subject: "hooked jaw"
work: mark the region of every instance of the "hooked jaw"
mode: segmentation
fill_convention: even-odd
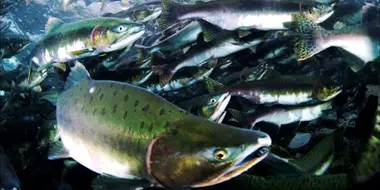
[[[132,30],[132,32],[128,32],[124,34],[118,39],[116,40],[108,46],[101,48],[100,46],[100,50],[103,52],[109,52],[119,50],[123,48],[131,45],[141,37],[145,32],[145,28],[142,24],[141,26],[136,26],[129,30]]]
[[[268,148],[271,144],[271,140],[270,136],[264,133],[257,131],[250,131],[256,133],[260,136],[264,136],[260,138],[257,138],[257,143],[253,144],[243,145],[244,146],[248,146],[245,150],[245,152],[238,157],[235,161],[230,164],[234,165],[232,166],[222,174],[218,177],[210,181],[206,181],[192,186],[193,187],[203,187],[213,185],[224,182],[237,176],[241,174],[249,169],[253,166],[260,162],[262,160],[269,154],[269,150]]]
[[[218,101],[216,108],[214,112],[209,119],[213,121],[217,120],[223,113],[227,106],[231,98],[231,95],[227,92],[228,93],[224,93]]]

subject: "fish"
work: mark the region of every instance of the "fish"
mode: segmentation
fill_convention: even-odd
[[[70,23],[66,23],[56,18],[50,17],[45,29],[46,33],[44,37],[36,46],[32,54],[31,63],[35,63],[39,68],[39,70],[47,67],[53,63],[60,63],[93,56],[99,55],[103,53],[119,50],[130,46],[145,33],[143,25],[135,22],[131,22],[116,18],[97,18],[85,19]]]
[[[193,85],[194,84],[199,81],[202,81],[204,77],[208,77],[211,74],[214,69],[214,68],[207,69],[201,68],[200,67],[199,71],[192,76],[188,77],[186,76],[182,76],[177,79],[173,80],[172,80],[167,84],[163,86],[160,84],[151,84],[144,87],[149,91],[156,93],[161,92],[171,91],[176,90]]]
[[[248,48],[253,47],[260,43],[264,40],[266,32],[258,34],[254,34],[248,41],[242,42],[238,39],[230,32],[226,32],[219,35],[212,41],[208,43],[203,44],[199,44],[188,50],[184,56],[179,60],[172,63],[160,65],[155,64],[153,60],[151,63],[153,72],[160,76],[160,82],[162,86],[168,83],[176,72],[183,68],[188,67],[199,67],[211,60],[221,58],[237,52]]]
[[[318,79],[306,76],[282,76],[280,77],[237,83],[229,86],[225,86],[217,81],[207,77],[204,79],[206,86],[209,91],[222,92],[228,92],[233,96],[238,96],[246,99],[256,104],[263,104],[272,105],[276,104],[283,105],[297,105],[301,104],[323,102],[331,100],[342,92],[342,85],[325,85]]]
[[[15,190],[13,189],[19,190],[21,186],[21,183],[19,179],[10,162],[9,158],[5,155],[4,150],[0,145],[0,189],[3,190]]]
[[[195,43],[198,38],[202,31],[202,30],[198,22],[194,21],[193,21],[175,33],[163,39],[160,39],[151,45],[149,46],[145,46],[137,44],[136,43],[135,47],[144,49],[146,51],[151,54],[160,51],[171,51],[176,50],[190,44]]]
[[[296,16],[297,18],[295,23],[296,30],[302,35],[294,46],[298,61],[303,61],[310,58],[326,49],[330,47],[339,47],[361,59],[365,63],[367,63],[374,60],[380,56],[380,34],[375,31],[380,31],[380,22],[376,21],[350,26],[343,27],[342,29],[336,30],[327,30],[302,16]]]
[[[30,40],[26,37],[22,35],[14,33],[15,32],[2,32],[2,35],[0,35],[1,46],[0,49],[0,59],[6,58],[10,58],[18,53],[24,49],[30,42]]]
[[[69,74],[64,90],[57,99],[56,114],[59,134],[61,141],[50,148],[48,159],[71,158],[94,172],[117,179],[145,180],[156,186],[171,187],[202,187],[217,184],[230,179],[242,173],[264,159],[268,153],[271,140],[267,134],[257,131],[238,128],[210,121],[204,118],[193,115],[143,88],[133,85],[114,81],[100,80],[93,80],[82,64],[77,61]]]
[[[289,29],[289,24],[295,21],[294,15],[300,14],[303,15],[317,23],[321,23],[332,15],[334,12],[333,8],[335,3],[329,5],[317,3],[312,1],[302,1],[302,4],[298,1],[262,0],[226,0],[212,1],[203,3],[191,4],[192,5],[178,3],[171,0],[162,0],[162,12],[161,25],[170,24],[177,21],[186,19],[201,20],[205,21],[225,30],[235,30],[239,29],[246,30],[250,29],[269,30],[284,30]]]
[[[367,138],[363,143],[364,145],[361,152],[360,157],[356,164],[356,166],[352,175],[352,180],[357,183],[362,183],[368,180],[373,176],[380,173],[380,164],[379,166],[380,158],[379,159],[380,151],[380,95],[379,91],[371,91],[371,89],[367,87],[367,93],[368,95],[377,97],[377,105],[375,109],[374,113],[372,117],[373,121],[372,120],[373,125],[370,129]]]
[[[280,127],[280,126],[296,122],[301,122],[314,120],[320,117],[328,110],[332,109],[331,101],[327,101],[320,104],[309,105],[292,107],[273,108],[269,108],[259,113],[253,112],[244,114],[237,110],[229,110],[232,115],[237,119],[245,126],[253,129],[257,123],[262,122],[266,122],[274,124]]]
[[[161,10],[160,3],[158,2],[152,2],[148,3],[138,4],[131,7],[126,10],[115,13],[107,13],[102,15],[102,17],[112,17],[130,19],[134,21],[143,23],[151,21],[156,19],[160,16],[162,12]]]
[[[208,94],[200,96],[195,97],[178,103],[176,105],[188,111],[195,109],[195,112],[200,116],[207,118],[212,121],[216,121],[219,117],[219,119],[224,118],[223,114],[230,101],[231,97],[228,93],[216,93],[212,94]]]

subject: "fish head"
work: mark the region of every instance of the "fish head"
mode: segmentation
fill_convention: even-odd
[[[194,116],[187,120],[179,122],[175,124],[171,124],[169,128],[175,128],[172,132],[166,135],[158,137],[150,143],[146,160],[148,172],[158,183],[166,187],[175,188],[202,187],[213,185],[226,181],[241,174],[259,162],[267,156],[269,152],[268,148],[271,144],[271,139],[267,134],[257,131],[233,127],[206,120],[202,117]]]
[[[227,106],[231,98],[231,96],[227,91],[226,93],[214,95],[209,98],[208,99],[205,105],[201,106],[201,108],[199,111],[199,115],[214,121],[223,113]]]
[[[121,20],[117,22],[114,21],[107,24],[101,25],[97,25],[93,30],[91,36],[92,41],[95,47],[101,52],[109,52],[119,50],[132,45],[136,41],[145,33],[145,28],[142,24],[134,22]]]
[[[334,5],[336,4],[329,5],[325,4],[321,4],[317,3],[314,7],[312,7],[310,11],[306,13],[305,14],[306,17],[311,20],[318,24],[319,23],[321,23],[328,19],[334,12]]]
[[[323,101],[327,101],[333,98],[342,92],[342,88],[339,86],[321,86],[319,87],[315,87],[314,92],[313,91],[314,97],[315,97],[319,100]]]

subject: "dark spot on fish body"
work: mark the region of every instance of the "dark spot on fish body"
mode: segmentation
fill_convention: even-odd
[[[134,107],[136,108],[139,104],[139,101],[137,99],[134,103]]]
[[[141,121],[140,126],[141,129],[143,129],[145,124],[144,121]]]
[[[94,96],[91,96],[89,101],[90,105],[92,103],[94,98],[92,97]]]
[[[127,102],[129,98],[129,96],[127,95],[124,96],[124,101],[126,101]]]
[[[102,108],[101,113],[101,115],[105,115],[106,113],[106,112],[105,108]]]
[[[161,116],[165,114],[165,109],[164,108],[160,108],[159,111],[159,116]]]
[[[113,88],[114,84],[112,83],[110,83],[109,87],[112,88]]]
[[[102,89],[100,88],[98,89],[96,94],[99,95],[101,93]]]
[[[102,94],[101,92],[99,99],[99,101],[103,101],[102,100],[104,96],[103,92]]]
[[[150,123],[149,127],[148,128],[148,132],[151,132],[152,131],[154,126],[153,127],[153,123]]]
[[[93,112],[93,116],[95,116],[97,111],[97,108],[94,108]]]
[[[83,90],[83,86],[80,86],[79,91],[81,92]]]
[[[81,109],[81,110],[83,113],[85,109],[85,105],[83,105]]]
[[[150,111],[149,110],[150,106],[148,105],[147,105],[143,107],[142,110],[144,112]]]
[[[118,91],[116,89],[113,94],[114,98],[116,96]]]
[[[117,109],[117,105],[116,103],[113,107],[113,111],[112,111],[114,115],[116,113]]]
[[[123,119],[126,120],[128,117],[128,111],[126,109],[123,115]]]

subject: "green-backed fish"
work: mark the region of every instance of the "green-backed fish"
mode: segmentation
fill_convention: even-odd
[[[39,66],[43,68],[52,63],[58,63],[65,62],[87,57],[98,55],[102,53],[114,51],[122,49],[131,45],[145,33],[144,26],[138,23],[128,21],[116,18],[104,18],[100,17],[96,18],[86,19],[70,23],[65,23],[56,18],[50,18],[46,26],[46,36],[36,45],[31,61]]]
[[[302,2],[289,0],[222,0],[193,4],[183,4],[177,3],[171,0],[162,0],[162,23],[163,25],[172,23],[180,20],[193,19],[206,21],[221,28],[226,30],[247,29],[273,30],[288,29],[288,24],[289,24],[295,21],[294,16],[296,14],[301,14],[317,23],[321,23],[333,14],[333,6],[322,4],[307,0]],[[330,4],[335,6],[335,3]]]
[[[63,146],[54,146],[50,153],[49,159],[70,157],[86,167],[99,174],[126,179],[144,179],[149,181],[153,184],[169,187],[200,187],[213,185],[230,179],[242,173],[266,157],[268,153],[267,147],[271,145],[271,139],[267,134],[257,131],[237,128],[213,122],[201,117],[193,115],[158,96],[140,87],[121,82],[101,80],[92,80],[83,65],[76,63],[69,75],[64,92],[58,97],[56,113],[59,135],[62,141]]]
[[[298,60],[301,61],[309,58],[330,47],[339,47],[356,56],[366,63],[374,60],[380,56],[380,21],[375,21],[357,25],[344,27],[338,30],[327,30],[316,24],[303,16],[298,15],[296,21],[297,31],[301,33],[301,37],[295,45],[295,50],[298,56]]]
[[[266,122],[274,124],[278,126],[284,125],[296,122],[310,121],[318,118],[322,116],[325,111],[332,109],[331,101],[327,101],[320,104],[309,105],[293,107],[287,107],[269,108],[259,113],[253,112],[251,113],[241,114],[236,110],[231,110],[231,114],[237,119],[246,127],[253,128],[257,123],[262,122]]]
[[[215,121],[222,117],[231,97],[228,93],[213,93],[195,97],[188,100],[183,101],[177,104],[180,107],[188,111],[190,111],[194,110],[200,116],[207,118],[212,121]]]
[[[294,105],[317,102],[324,102],[332,99],[342,92],[341,86],[337,85],[330,85],[324,84],[319,80],[312,77],[304,76],[283,76],[272,79],[266,79],[244,82],[227,86],[225,86],[217,81],[207,77],[204,80],[208,89],[211,91],[222,92],[228,92],[233,96],[239,96],[251,101],[256,104],[271,104]]]

